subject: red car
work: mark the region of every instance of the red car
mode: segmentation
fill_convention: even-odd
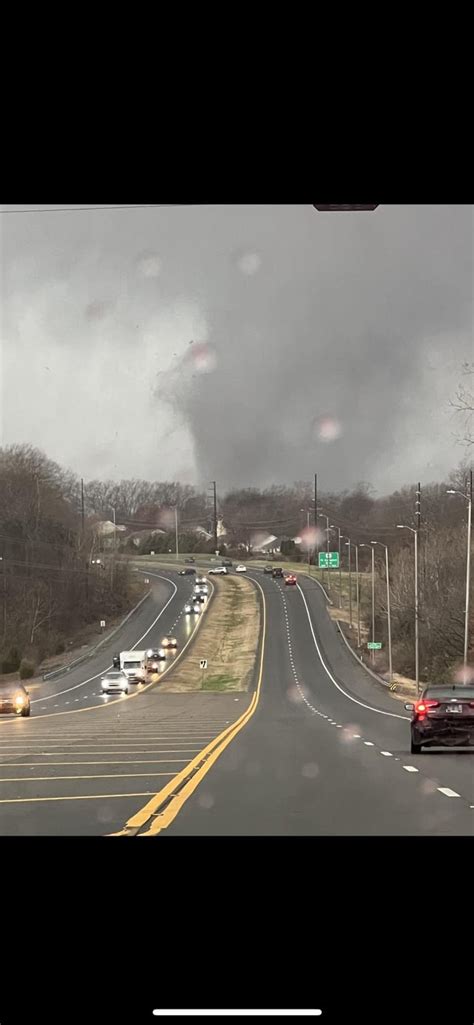
[[[296,585],[297,583],[297,578],[294,574],[290,574],[285,577],[285,584],[288,585]]]

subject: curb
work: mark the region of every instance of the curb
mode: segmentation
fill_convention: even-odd
[[[340,621],[336,619],[336,624],[340,634],[344,641],[348,649],[361,667],[365,669],[376,681],[388,689],[390,686],[389,682],[370,669],[352,647],[346,637],[341,627]]]

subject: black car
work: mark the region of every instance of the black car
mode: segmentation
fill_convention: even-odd
[[[411,727],[411,754],[421,753],[423,746],[467,746],[474,745],[474,686],[458,684],[427,686],[418,701],[405,704],[405,709],[412,712]]]
[[[272,574],[273,578],[283,578],[284,576],[283,569],[280,567],[276,567],[272,568]]]
[[[179,575],[191,575],[196,573],[196,569],[189,567],[187,567],[179,571]]]
[[[273,567],[270,565],[265,565],[263,570],[264,574],[272,574],[273,572]]]

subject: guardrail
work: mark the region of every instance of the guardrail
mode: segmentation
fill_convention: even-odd
[[[93,655],[123,627],[128,620],[137,610],[150,595],[152,591],[148,591],[117,626],[109,633],[103,636],[96,645],[81,656],[69,663],[42,675],[42,680],[46,681],[62,674],[67,674],[73,668],[81,664]]]

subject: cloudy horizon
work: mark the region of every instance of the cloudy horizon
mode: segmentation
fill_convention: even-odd
[[[30,212],[0,214],[2,285],[2,444],[30,442],[84,478],[176,480],[195,485],[217,479],[221,492],[232,486],[262,486],[310,478],[318,471],[321,490],[345,490],[364,479],[381,495],[418,479],[442,479],[465,454],[455,437],[460,430],[449,404],[462,377],[462,364],[472,358],[472,207],[458,206],[382,206],[372,213],[318,213],[310,206],[203,206]]]

